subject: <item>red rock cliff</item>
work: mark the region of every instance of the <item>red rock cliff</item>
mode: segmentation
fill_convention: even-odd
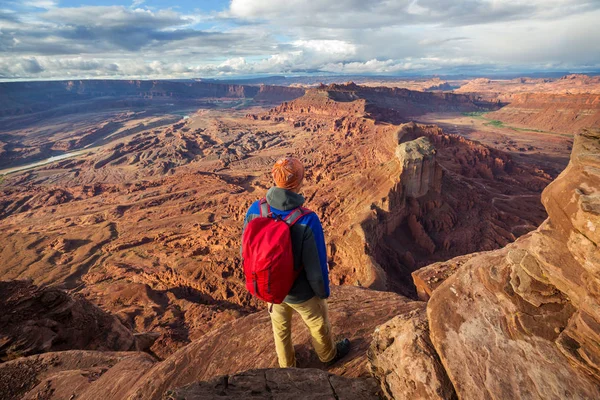
[[[469,399],[500,398],[522,399],[575,398],[588,399],[600,397],[600,253],[598,249],[600,242],[600,130],[583,132],[576,137],[571,160],[564,172],[544,191],[542,200],[548,212],[548,219],[536,230],[500,250],[481,254],[460,262],[456,272],[435,290],[428,304],[428,313],[432,341],[460,398]]]

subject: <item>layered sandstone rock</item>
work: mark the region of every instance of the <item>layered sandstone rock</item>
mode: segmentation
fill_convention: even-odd
[[[277,119],[281,113],[295,112],[318,115],[325,115],[341,117],[364,115],[377,120],[395,123],[407,122],[410,118],[430,112],[466,111],[490,111],[498,108],[497,103],[478,100],[472,96],[452,93],[435,93],[416,91],[394,87],[371,87],[359,86],[352,82],[344,84],[321,85],[317,88],[308,90],[304,96],[290,103],[285,103],[271,110],[270,114],[259,118],[264,119]],[[283,118],[289,121],[289,116]]]
[[[432,341],[460,398],[469,399],[495,398],[552,399],[567,398],[588,399],[600,397],[600,340],[598,333],[600,310],[598,232],[600,209],[600,130],[584,132],[576,137],[571,161],[565,171],[545,190],[542,199],[550,217],[538,229],[501,250],[480,254],[470,259],[433,292],[428,308]]]
[[[426,195],[429,190],[440,192],[442,180],[442,168],[436,163],[435,156],[435,149],[426,137],[421,137],[412,141],[401,143],[396,150],[396,156],[402,164],[401,181],[403,185],[403,189],[406,196],[417,198]]]
[[[270,103],[280,103],[286,101],[290,101],[302,96],[305,92],[305,90],[301,88],[291,87],[274,86],[268,85],[260,85],[260,88],[257,94],[253,96],[253,100],[258,101],[262,101]]]
[[[453,92],[457,93],[478,95],[486,98],[510,102],[514,95],[525,93],[569,94],[600,94],[600,77],[596,76],[589,76],[578,74],[570,74],[557,79],[549,78],[529,78],[523,77],[510,80],[495,80],[484,78],[479,78],[468,82]]]
[[[412,276],[416,289],[418,298],[423,301],[428,301],[434,290],[438,287],[468,261],[480,253],[471,253],[463,256],[455,257],[450,260],[434,263],[419,269],[413,272]]]
[[[501,121],[513,126],[552,132],[574,134],[585,128],[600,128],[600,93],[594,94],[520,94],[512,96],[510,104],[492,113],[486,114],[487,118]]]

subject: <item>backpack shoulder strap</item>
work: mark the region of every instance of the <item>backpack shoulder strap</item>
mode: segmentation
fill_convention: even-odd
[[[260,210],[260,217],[266,217],[270,216],[271,212],[270,206],[265,198],[264,198],[259,201]]]
[[[290,213],[285,219],[285,221],[290,227],[294,225],[300,218],[313,212],[307,208],[302,207],[298,207],[291,212]]]

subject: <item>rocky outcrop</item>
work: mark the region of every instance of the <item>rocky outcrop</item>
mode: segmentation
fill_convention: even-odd
[[[212,398],[217,395],[234,397],[251,392],[256,396],[278,393],[289,398],[375,399],[379,390],[376,383],[368,376],[366,352],[372,340],[371,335],[377,326],[396,316],[407,321],[414,315],[422,315],[424,304],[407,299],[397,294],[350,287],[334,287],[329,302],[329,315],[336,338],[348,337],[352,344],[351,353],[326,371],[312,349],[310,335],[297,314],[293,317],[293,336],[299,369],[278,369],[270,320],[267,310],[238,319],[212,331],[160,362],[147,354],[135,352],[97,352],[77,350],[55,352],[20,358],[0,364],[0,397],[4,399],[31,398],[63,399],[68,398],[99,399],[149,399]],[[81,315],[91,315],[83,310]],[[246,372],[257,368],[263,370]]]
[[[585,131],[576,137],[571,160],[567,168],[544,192],[542,198],[549,217],[538,229],[500,250],[480,254],[467,261],[434,291],[428,304],[431,338],[459,397],[464,399],[521,398],[559,399],[564,398],[590,399],[600,397],[600,338],[598,334],[600,323],[600,280],[598,270],[600,263],[598,227],[600,223],[600,131]]]
[[[0,316],[0,361],[4,361],[45,352],[73,349],[80,349],[110,351],[122,351],[136,349],[136,340],[133,334],[115,317],[101,310],[81,297],[73,298],[63,291],[52,288],[39,288],[24,281],[0,282],[0,308],[3,312]],[[61,247],[65,243],[56,243]]]
[[[238,399],[250,398],[260,400],[268,400],[281,398],[299,400],[319,400],[326,399],[349,400],[379,400],[378,389],[374,381],[368,378],[356,378],[352,379],[330,374],[324,371],[316,369],[294,369],[272,369],[252,370],[230,376],[222,376],[209,381],[194,383],[181,388],[166,391],[162,399],[167,400],[184,400],[188,399],[203,400]]]
[[[383,393],[387,399],[435,399],[446,400],[455,399],[456,395],[429,337],[428,319],[426,315],[425,304],[420,308],[394,318],[376,328],[368,355],[370,363],[371,373],[379,380]]]
[[[94,400],[99,399],[115,400],[130,399],[130,388],[137,381],[157,362],[146,353],[128,352],[65,351],[33,356],[0,364],[0,396],[3,400],[32,399],[42,399],[53,400],[76,399]],[[372,400],[379,399],[380,390],[375,380],[369,377],[350,378],[332,374],[322,370],[309,368],[299,369],[294,368],[282,369],[277,368],[245,371],[235,374],[216,377],[207,381],[197,382],[178,388],[173,387],[166,390],[156,398],[172,400],[195,399],[199,400],[240,399],[250,398],[263,399],[281,398],[315,400],[319,399]]]
[[[413,281],[414,282],[419,300],[425,301],[429,300],[434,290],[438,287],[468,261],[480,253],[471,253],[463,256],[455,257],[450,260],[431,264],[417,270],[412,273]]]
[[[416,198],[424,196],[431,190],[439,193],[441,191],[442,177],[442,168],[436,163],[435,156],[436,151],[429,141],[426,137],[421,137],[412,141],[401,143],[396,149],[396,156],[402,165],[402,170],[400,180],[403,186],[403,190],[406,196]]]
[[[406,122],[413,117],[430,112],[469,111],[487,111],[497,109],[497,103],[481,101],[467,95],[437,92],[438,93],[417,91],[394,87],[366,87],[350,82],[345,84],[322,85],[317,88],[307,90],[304,96],[290,103],[286,102],[270,111],[268,115],[257,116],[252,114],[251,118],[259,118],[265,120],[276,120],[286,113],[310,114],[315,115],[327,115],[333,117],[366,116],[381,121],[391,122],[396,124]],[[285,120],[295,121],[293,117],[284,116]]]
[[[277,364],[270,318],[267,310],[239,319],[210,332],[198,340],[181,349],[153,368],[132,388],[131,395],[137,399],[160,399],[162,393],[171,388],[187,385],[197,381],[204,381],[223,375],[229,375],[255,368],[275,368]],[[411,301],[397,294],[373,291],[354,287],[336,287],[328,303],[330,319],[335,337],[339,338],[348,337],[353,346],[349,355],[329,369],[329,373],[338,374],[347,377],[358,377],[366,375],[366,352],[370,344],[372,333],[376,327],[397,315],[402,315],[423,307],[422,303]],[[310,344],[310,335],[297,314],[294,314],[292,333],[298,365],[302,368],[323,368]]]
[[[577,74],[570,74],[557,79],[553,78],[531,78],[523,77],[510,80],[493,80],[485,78],[479,78],[468,82],[453,92],[474,95],[491,100],[499,100],[505,102],[510,102],[514,96],[524,93],[569,94],[600,94],[600,77]]]
[[[502,247],[524,232],[515,228],[522,226],[535,226],[543,221],[545,214],[540,204],[533,203],[541,190],[550,180],[548,176],[514,163],[508,155],[456,135],[448,135],[437,127],[410,123],[399,126],[395,134],[397,139],[396,158],[400,164],[398,179],[390,189],[387,196],[373,204],[376,214],[368,217],[362,224],[374,261],[386,271],[388,287],[414,297],[414,292],[407,290],[407,276],[416,269],[437,260],[450,258],[456,255]],[[518,187],[523,190],[522,195],[504,195]],[[533,201],[526,206],[524,199]],[[532,217],[535,221],[527,222]]]
[[[512,96],[510,104],[497,111],[487,114],[486,118],[500,121],[513,126],[552,132],[574,134],[585,128],[600,128],[600,93],[594,94],[519,94]]]
[[[374,87],[368,88],[350,82],[342,85],[334,84],[321,88],[337,95],[352,96],[365,99],[370,106],[374,107],[369,110],[380,120],[384,119],[385,109],[397,111],[397,117],[413,117],[429,112],[436,112],[490,110],[497,108],[497,104],[492,102],[480,101],[468,95],[439,92],[428,92],[416,91],[400,88]]]

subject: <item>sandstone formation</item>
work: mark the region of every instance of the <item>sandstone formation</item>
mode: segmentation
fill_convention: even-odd
[[[373,375],[379,379],[383,393],[387,399],[434,399],[447,400],[456,398],[453,386],[450,382],[429,337],[428,322],[424,305],[409,313],[399,315],[375,329],[369,353],[370,368]]]
[[[600,130],[584,132],[576,137],[571,161],[565,171],[544,191],[542,200],[550,216],[539,228],[500,250],[480,254],[470,259],[433,292],[427,307],[432,341],[459,397],[466,399],[500,398],[589,399],[600,397],[600,339],[598,335],[600,324],[598,266],[600,262],[598,251],[599,198],[600,178]]]
[[[478,95],[491,100],[499,100],[503,102],[510,102],[514,95],[522,93],[571,94],[600,94],[600,77],[596,76],[589,76],[578,74],[570,74],[557,79],[551,78],[529,78],[523,77],[510,80],[496,80],[484,78],[479,78],[468,82],[459,88],[454,90],[455,93],[469,94]]]
[[[448,91],[458,87],[446,81],[439,78],[435,78],[419,80],[390,79],[386,80],[375,80],[366,78],[360,79],[357,80],[353,79],[354,81],[362,86],[373,87],[390,87],[403,88],[411,90],[424,91]]]
[[[600,128],[600,90],[597,94],[524,94],[514,95],[508,105],[492,113],[486,114],[487,118],[498,120],[513,126],[553,132],[574,134],[585,128]]]
[[[130,398],[128,393],[130,386],[142,376],[156,362],[146,353],[124,352],[65,351],[56,353],[49,353],[0,364],[0,397],[6,400],[29,399],[79,399],[94,400],[98,399],[119,400]],[[369,377],[349,378],[336,375],[317,369],[277,369],[252,370],[226,376],[216,377],[207,381],[197,382],[178,388],[167,389],[158,399],[186,399],[203,400],[256,398],[261,399],[319,399],[374,400],[379,399],[379,389],[374,379]]]
[[[498,108],[496,103],[480,100],[473,96],[449,93],[434,93],[415,91],[401,88],[375,87],[364,87],[351,82],[342,85],[340,84],[322,85],[316,89],[311,89],[302,97],[296,100],[291,104],[286,102],[270,111],[270,116],[275,119],[279,114],[294,110],[300,113],[317,115],[325,113],[332,116],[347,117],[358,114],[368,116],[379,121],[395,123],[407,122],[412,117],[435,111],[458,111],[462,112],[473,111],[486,111],[493,110]],[[261,119],[271,119],[268,115]]]
[[[442,180],[442,169],[435,159],[435,155],[436,151],[427,138],[423,136],[415,140],[402,143],[396,148],[396,156],[402,164],[401,180],[404,180],[403,189],[406,196],[416,198],[421,197],[427,194],[429,190],[440,192]]]
[[[39,353],[72,349],[80,349],[110,351],[122,351],[136,349],[136,340],[132,334],[117,318],[104,312],[84,299],[80,298],[74,299],[61,290],[49,288],[41,289],[23,281],[0,282],[0,308],[3,312],[0,316],[0,362]]]
[[[374,192],[375,200],[370,207],[376,214],[358,214],[353,222],[345,222],[336,215],[340,208],[350,207],[353,200],[339,190],[337,186],[346,185],[332,172],[339,163],[321,156],[320,164],[330,171],[326,174],[336,179],[336,187],[327,189],[330,193],[337,192],[338,196],[332,196],[325,222],[335,227],[361,224],[362,230],[330,238],[335,244],[332,273],[337,282],[346,282],[338,273],[348,274],[348,266],[352,269],[360,284],[371,287],[386,287],[411,296],[411,282],[406,277],[414,268],[435,260],[431,254],[437,251],[440,257],[446,251],[458,251],[452,255],[502,246],[512,240],[509,224],[487,230],[467,239],[462,235],[466,232],[457,226],[469,221],[456,219],[456,215],[468,213],[468,209],[482,211],[491,205],[502,207],[500,219],[526,215],[528,219],[536,214],[537,223],[511,221],[514,227],[537,226],[546,215],[529,212],[523,213],[525,208],[512,206],[513,195],[500,194],[498,199],[488,193],[480,204],[476,196],[472,198],[477,204],[464,206],[464,192],[478,187],[486,192],[501,181],[511,185],[511,189],[501,189],[500,193],[510,193],[515,187],[513,179],[520,179],[530,190],[539,191],[550,181],[549,176],[532,170],[523,174],[525,170],[521,165],[515,171],[513,162],[507,155],[466,140],[456,135],[446,135],[438,127],[410,124],[398,126],[385,124],[379,121],[401,121],[409,115],[436,110],[473,110],[484,105],[475,104],[469,97],[437,97],[433,94],[386,88],[363,88],[351,83],[344,85],[332,85],[310,90],[303,97],[275,108],[265,115],[250,115],[251,119],[283,121],[312,133],[332,131],[337,133],[320,146],[320,152],[343,154],[345,146],[360,144],[364,149],[360,154],[372,154],[366,158],[354,151],[352,155],[363,168],[362,177],[369,177],[347,186],[366,188],[365,193]],[[389,164],[390,151],[397,155],[397,146],[425,136],[436,150],[435,160],[429,156],[423,157],[427,178],[419,176],[420,172],[407,164],[420,161],[405,162],[396,157],[400,164]],[[408,195],[403,188],[412,180],[415,186],[425,184],[417,193],[420,197]],[[496,181],[490,186],[478,182],[463,189],[466,180],[472,177],[478,181],[482,178]],[[365,239],[371,245],[366,256],[355,253]],[[478,216],[478,221],[491,221],[496,216]],[[391,175],[389,182],[373,179],[382,175]],[[298,154],[304,158],[312,157],[313,149]],[[386,272],[387,280],[383,280],[382,268]],[[422,154],[417,151],[414,157],[423,158]],[[353,176],[342,175],[348,182]],[[529,197],[535,201],[533,193],[520,199]],[[450,238],[459,232],[462,237]],[[339,142],[340,133],[345,140]],[[473,246],[465,250],[464,245]],[[524,233],[515,231],[516,236]],[[379,140],[376,146],[372,140]],[[419,244],[414,246],[415,238]]]
[[[262,370],[253,370],[229,376],[222,376],[209,381],[194,383],[178,389],[166,391],[162,399],[167,400],[183,400],[187,399],[202,400],[244,399],[249,398],[260,400],[283,399],[314,400],[375,400],[379,399],[377,386],[372,379],[366,378],[351,379],[329,374],[323,371],[315,369],[264,369]]]

